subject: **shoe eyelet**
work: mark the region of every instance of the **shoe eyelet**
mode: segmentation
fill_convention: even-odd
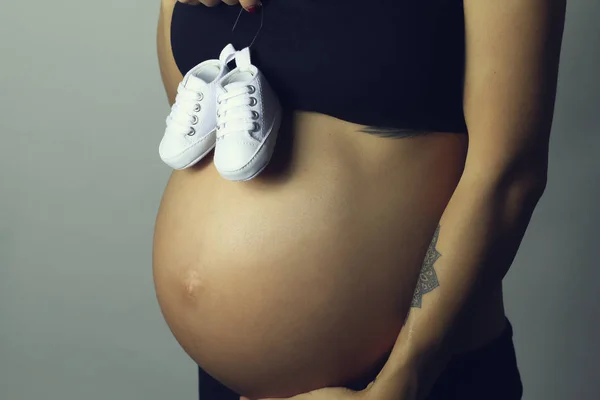
[[[251,117],[255,120],[258,120],[259,119],[259,115],[258,112],[254,111],[252,111],[252,113],[253,117]]]
[[[249,90],[249,94],[252,94],[256,92],[256,88],[252,85],[249,85],[247,86]]]
[[[250,106],[254,106],[257,105],[257,99],[253,97],[249,98],[251,99]]]
[[[192,124],[195,125],[198,123],[199,119],[196,115],[193,115],[192,118]]]
[[[194,136],[196,132],[194,128],[193,127],[189,129],[191,130],[186,134],[189,136]]]
[[[204,96],[202,92],[199,92],[197,97],[199,101],[202,101],[204,98]]]
[[[201,105],[197,103],[197,105],[196,103],[193,110],[195,111],[193,112],[199,112],[201,109]]]
[[[254,122],[253,124],[254,126],[252,130],[250,131],[253,132],[258,132],[260,129],[260,125],[258,123]]]

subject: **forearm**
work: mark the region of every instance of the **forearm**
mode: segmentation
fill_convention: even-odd
[[[389,385],[407,375],[420,388],[428,385],[451,357],[452,332],[475,299],[499,284],[511,265],[535,207],[544,189],[548,162],[548,151],[566,6],[566,0],[513,0],[500,2],[491,0],[464,0],[465,28],[465,65],[463,107],[469,135],[469,145],[465,172],[441,218],[432,266],[424,265],[434,282],[425,287],[427,293],[418,293],[411,310],[390,357],[379,377]]]
[[[499,284],[511,265],[526,229],[534,208],[542,194],[544,178],[535,170],[523,170],[519,173],[512,173],[495,178],[465,172],[442,217],[427,258],[423,266],[422,279],[428,279],[428,284],[420,283],[424,289],[416,292],[410,312],[390,359],[390,365],[402,370],[408,366],[425,369],[438,357],[444,358],[444,352],[451,351],[448,340],[467,303],[479,293],[484,293],[492,287]]]

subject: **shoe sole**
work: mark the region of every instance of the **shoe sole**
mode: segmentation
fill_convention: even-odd
[[[182,166],[178,167],[173,167],[170,160],[166,160],[166,162],[163,158],[163,162],[171,167],[172,169],[177,170],[183,170],[192,166],[199,162],[202,159],[215,148],[216,142],[213,138],[211,147],[210,147],[197,157],[186,164]],[[212,130],[207,136],[213,135],[216,133],[216,129]],[[196,145],[201,143],[199,141]]]
[[[212,151],[215,147],[216,143],[215,143],[206,151],[198,157],[186,165],[180,168],[175,168],[178,170],[183,170],[188,168],[196,164],[197,163]]]

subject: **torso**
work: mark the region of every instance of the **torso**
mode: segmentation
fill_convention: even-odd
[[[439,132],[405,139],[379,137],[359,131],[365,126],[313,112],[287,112],[272,162],[262,174],[249,182],[231,182],[220,178],[209,157],[193,168],[172,173],[157,216],[153,257],[155,282],[159,304],[176,339],[196,363],[239,394],[282,396],[319,387],[340,384],[360,375],[392,347],[406,315],[424,255],[446,205],[461,175],[467,150],[467,136]],[[457,353],[479,347],[497,337],[504,326],[501,287],[473,304],[471,313],[458,330]],[[162,79],[171,103],[182,76],[173,59],[170,44],[170,24],[174,0],[163,0],[158,30],[158,48]]]

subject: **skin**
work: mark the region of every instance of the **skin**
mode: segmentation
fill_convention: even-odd
[[[490,220],[490,210],[483,210],[477,215],[470,215],[467,206],[473,197],[482,194],[493,203],[487,192],[496,192],[500,182],[513,193],[529,192],[544,174],[549,128],[548,116],[553,97],[540,92],[554,93],[555,87],[552,83],[557,58],[544,53],[550,62],[540,64],[542,42],[560,22],[543,19],[549,14],[541,0],[509,0],[510,6],[502,8],[491,0],[464,0],[468,37],[468,58],[465,85],[465,113],[468,119],[470,143],[465,172],[458,169],[430,185],[437,187],[449,182],[448,190],[429,195],[427,199],[439,199],[440,216],[462,172],[462,186],[476,182],[482,189],[481,193],[461,189],[454,197],[454,206],[446,210],[444,224],[432,218],[428,229],[429,256],[415,275],[413,285],[422,288],[406,303],[413,306],[406,325],[428,338],[427,332],[435,332],[431,325],[418,321],[421,313],[431,313],[428,303],[441,293],[453,293],[452,288],[460,288],[462,293],[470,290],[465,284],[448,278],[457,271],[467,270],[468,262],[459,263],[461,270],[451,270],[459,257],[452,253],[458,248],[463,255],[476,254],[484,244],[478,238],[489,236],[486,231],[462,235],[462,240],[449,245],[449,232],[458,231],[456,220]],[[448,156],[448,163],[435,166],[437,175],[462,163],[460,153],[467,148],[460,137],[431,133],[415,137],[415,132],[360,126],[314,114],[294,112],[294,129],[303,132],[295,145],[300,155],[308,153],[316,154],[323,148],[341,148],[349,151],[356,146],[363,149],[365,158],[361,168],[367,168],[371,162],[370,155],[385,168],[396,172],[398,154],[415,154],[415,158],[430,157],[436,161]],[[394,362],[388,362],[374,383],[366,391],[356,392],[336,388],[314,391],[295,399],[327,400],[342,399],[414,400],[418,389],[421,396],[424,381],[435,379],[435,371],[426,376],[408,360],[394,356]],[[496,281],[468,302],[447,301],[469,310],[467,319],[461,320],[453,350],[457,353],[481,346],[498,336],[503,328],[503,312],[500,280],[506,270],[496,273]],[[204,164],[193,171],[181,171],[173,175],[161,207],[155,249],[155,265],[174,262],[169,256],[169,242],[161,238],[177,235],[188,215],[177,216],[178,199],[193,199],[207,194],[194,188],[211,188],[219,182]],[[181,79],[168,48],[168,38],[169,1],[163,0],[163,10],[159,21],[158,42],[161,73],[169,101],[173,103],[176,86]],[[322,172],[336,166],[336,159],[329,165],[326,157],[316,157],[308,163],[295,154],[291,170],[308,170],[313,165]],[[377,190],[397,208],[402,209],[405,198],[396,196],[388,181],[377,182]],[[401,164],[406,176],[418,177],[426,165]],[[411,354],[399,345],[415,341],[402,330],[394,350],[398,353]],[[193,279],[187,279],[189,294],[199,296]],[[527,202],[524,195],[511,208],[520,212],[520,204]],[[269,183],[256,181],[257,188],[268,189]],[[331,187],[331,180],[323,179],[323,189]],[[172,268],[170,274],[161,279],[166,282],[177,271]],[[204,5],[215,6],[219,1],[211,1]],[[441,310],[452,316],[454,310]],[[423,341],[421,349],[430,345]],[[315,175],[309,178],[314,186]],[[241,2],[245,9],[252,6]],[[406,179],[403,174],[394,179]],[[162,267],[155,272],[160,276]],[[373,171],[364,170],[367,176]]]

